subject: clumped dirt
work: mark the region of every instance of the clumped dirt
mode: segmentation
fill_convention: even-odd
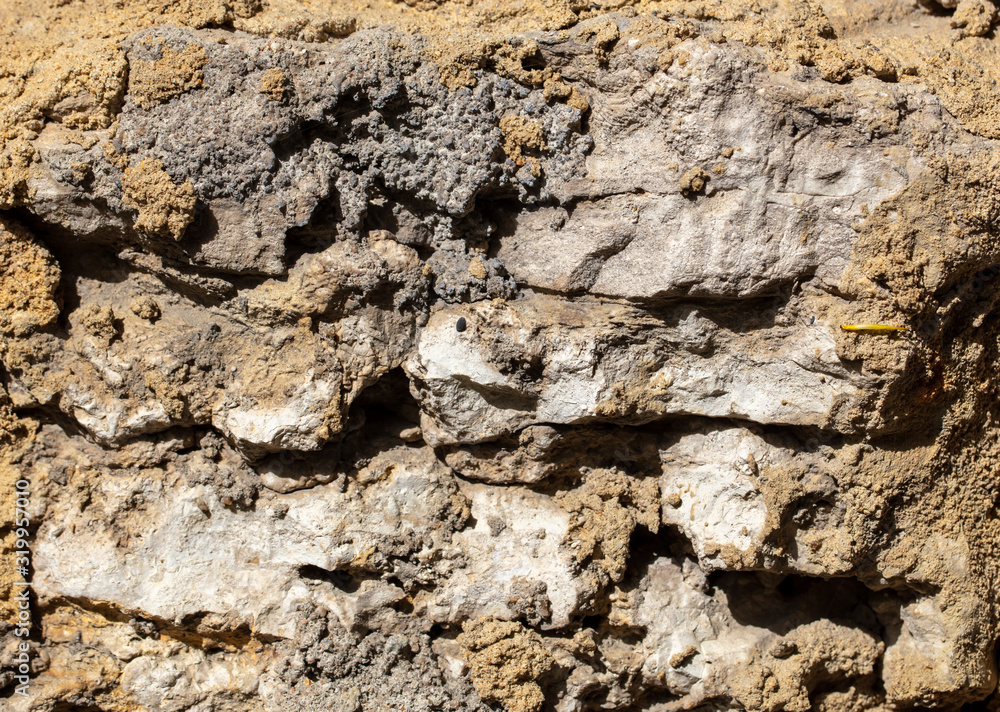
[[[142,108],[149,109],[157,103],[162,103],[186,91],[202,85],[203,76],[202,68],[208,59],[204,49],[192,42],[178,52],[164,44],[160,44],[159,49],[160,56],[154,61],[137,60],[130,65],[128,92]]]
[[[137,229],[150,236],[170,237],[176,240],[180,239],[193,218],[195,199],[193,187],[189,180],[180,185],[174,183],[160,161],[153,159],[146,159],[125,170],[122,177],[123,190],[125,203],[138,211],[135,223]]]
[[[539,712],[544,702],[544,697],[537,681],[552,668],[554,660],[537,635],[519,623],[481,619],[467,623],[457,641],[468,653],[473,683],[484,700],[500,702],[511,712]]]
[[[57,292],[61,274],[58,265],[50,254],[23,227],[12,221],[3,220],[0,224],[0,333],[22,336],[53,323],[58,318],[59,306]]]

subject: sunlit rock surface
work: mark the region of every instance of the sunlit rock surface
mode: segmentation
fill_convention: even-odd
[[[0,708],[18,712],[456,711],[739,710],[778,712],[995,708],[998,555],[1000,182],[997,9],[991,0],[952,3],[674,2],[232,2],[48,4],[18,0],[0,15],[0,251],[0,539]],[[30,628],[16,627],[24,581],[30,580]],[[30,545],[30,567],[16,570],[18,538]]]

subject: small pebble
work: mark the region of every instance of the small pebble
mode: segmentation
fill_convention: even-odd
[[[414,442],[422,439],[422,430],[418,427],[411,427],[403,429],[398,436],[406,442]]]
[[[779,659],[785,659],[797,653],[798,651],[797,645],[791,641],[783,639],[779,639],[771,646],[769,652],[772,657]]]
[[[460,317],[456,323],[456,330],[459,332],[463,332],[466,330],[467,324],[465,317]]]

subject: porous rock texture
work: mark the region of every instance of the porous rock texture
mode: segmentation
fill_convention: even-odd
[[[776,712],[998,708],[995,644],[1000,634],[1000,373],[1000,45],[994,1],[828,0],[343,0],[7,0],[0,7],[0,708],[14,712],[154,712],[737,710]],[[16,480],[30,483],[30,572],[14,569]],[[31,580],[30,685],[19,684],[18,595]],[[904,329],[843,331],[847,324],[882,324]]]

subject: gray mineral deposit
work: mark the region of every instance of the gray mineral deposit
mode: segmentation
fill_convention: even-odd
[[[1000,604],[1000,0],[0,0],[0,709],[4,712],[906,712],[931,709],[997,712]]]

